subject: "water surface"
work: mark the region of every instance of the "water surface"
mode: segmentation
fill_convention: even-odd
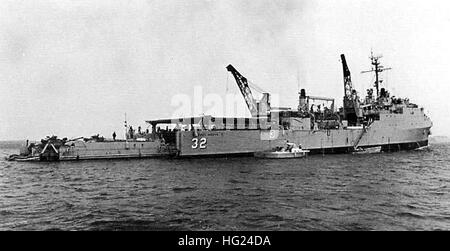
[[[152,159],[85,161],[49,163],[28,163],[0,161],[0,230],[233,230],[450,230],[450,144],[435,144],[426,149],[393,153],[325,155],[314,155],[304,159],[274,160],[256,159],[251,157],[190,159]],[[3,144],[0,148],[2,153],[18,153],[18,148]]]

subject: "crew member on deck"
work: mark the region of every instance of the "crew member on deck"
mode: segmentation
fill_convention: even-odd
[[[132,127],[133,126],[130,126],[129,131],[129,136],[132,140],[134,137],[133,138],[134,134],[133,136],[134,132],[134,131]]]
[[[116,135],[115,130],[112,135],[114,142],[116,138]]]

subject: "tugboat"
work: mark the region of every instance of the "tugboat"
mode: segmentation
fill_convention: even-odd
[[[294,143],[288,143],[290,142],[286,143],[286,147],[278,147],[273,150],[275,151],[269,151],[255,152],[254,156],[260,158],[280,159],[293,158],[301,158],[306,157],[309,152],[309,150],[303,150],[300,145],[298,146]]]

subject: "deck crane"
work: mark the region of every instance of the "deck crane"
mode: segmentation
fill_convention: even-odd
[[[362,118],[362,114],[361,110],[359,106],[359,98],[355,89],[353,89],[351,78],[351,74],[346,61],[344,54],[341,54],[341,58],[343,70],[344,86],[343,110],[343,118],[348,121],[349,125],[359,125]]]
[[[260,101],[256,101],[256,100],[253,96],[250,88],[247,79],[243,76],[230,64],[225,68],[233,75],[250,112],[253,117],[267,117],[270,110],[270,103],[269,99],[270,95],[269,93],[262,93],[263,96]]]

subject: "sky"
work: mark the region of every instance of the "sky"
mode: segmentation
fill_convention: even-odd
[[[383,85],[395,96],[404,97],[424,108],[434,123],[432,130],[433,135],[449,135],[450,54],[450,2],[443,0],[416,1],[396,0],[310,0],[300,1],[236,0],[213,1],[201,0],[182,1],[178,0],[137,1],[81,0],[74,1],[62,0],[0,0],[0,130],[0,140],[27,139],[41,139],[48,135],[67,137],[90,136],[98,133],[110,138],[113,131],[123,132],[125,113],[129,124],[145,128],[145,120],[171,117],[180,109],[177,97],[189,97],[193,107],[200,102],[200,109],[183,109],[184,116],[212,113],[217,116],[225,115],[224,109],[211,109],[211,101],[224,100],[229,93],[238,96],[236,116],[250,116],[233,78],[225,68],[230,63],[253,83],[278,98],[280,106],[297,107],[298,88],[305,88],[308,95],[334,97],[338,104],[342,104],[343,84],[340,54],[346,55],[355,88],[363,95],[373,82],[373,75],[359,73],[371,67],[369,59],[370,52],[383,55],[382,64],[393,69],[383,73]]]

